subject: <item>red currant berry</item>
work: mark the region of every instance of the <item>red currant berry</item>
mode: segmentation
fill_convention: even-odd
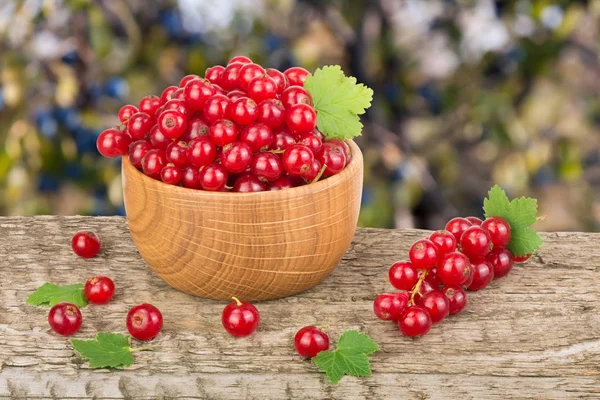
[[[247,89],[248,96],[254,100],[258,103],[268,99],[272,99],[276,97],[277,93],[277,85],[275,81],[267,75],[262,75],[254,78],[249,82]]]
[[[329,350],[329,338],[327,334],[320,329],[314,326],[306,326],[297,332],[294,339],[294,343],[297,353],[304,357],[315,357],[319,352]]]
[[[251,174],[243,174],[237,178],[235,182],[233,187],[233,191],[242,193],[249,192],[259,192],[267,190],[267,186],[260,180],[255,176]]]
[[[258,106],[257,120],[262,123],[273,129],[280,127],[284,123],[285,119],[285,109],[281,101],[274,99],[263,100]]]
[[[216,84],[212,84],[213,89],[215,90],[215,94],[218,94],[227,95],[227,92],[220,86]]]
[[[222,76],[221,85],[226,91],[231,91],[239,88],[239,77],[240,71],[244,64],[237,62],[229,63],[225,69]]]
[[[467,279],[461,286],[466,289],[467,287],[471,285],[474,279],[474,277],[473,264],[471,263],[470,273]]]
[[[292,85],[304,86],[304,82],[310,73],[306,69],[299,67],[294,67],[287,69],[284,73],[291,87]]]
[[[174,92],[178,90],[178,87],[176,86],[169,86],[163,91],[160,98],[161,102],[163,105],[169,101],[170,99],[171,101],[171,96]]]
[[[213,162],[217,155],[217,151],[215,146],[208,137],[201,136],[194,139],[188,143],[187,154],[187,162],[191,165],[195,167],[200,167],[205,166]]]
[[[188,142],[195,138],[200,137],[204,137],[208,136],[209,128],[209,124],[203,117],[195,115],[188,122],[187,128],[185,132],[181,138],[181,140]]]
[[[233,142],[237,139],[238,134],[238,130],[235,124],[231,121],[223,119],[221,119],[214,122],[210,127],[209,132],[209,136],[214,144],[221,147]]]
[[[242,97],[247,97],[247,93],[240,90],[232,90],[227,93],[227,97],[229,98],[232,103]]]
[[[234,301],[227,305],[223,311],[222,316],[222,324],[226,331],[233,336],[238,337],[244,337],[253,333],[257,328],[260,322],[260,318],[259,313],[255,306],[250,303],[241,301],[234,297],[233,296]]]
[[[489,253],[493,246],[489,232],[480,226],[471,226],[464,231],[461,237],[460,242],[462,252],[471,259],[480,259],[484,257]]]
[[[321,153],[323,143],[320,138],[312,133],[301,134],[297,141],[298,144],[304,145],[307,147],[316,155]],[[344,156],[344,165],[345,163],[345,154]]]
[[[284,90],[281,94],[280,100],[286,109],[288,109],[297,104],[306,104],[312,107],[313,103],[312,98],[306,89],[300,86],[290,86]]]
[[[227,182],[228,178],[228,174],[224,167],[220,164],[212,163],[205,167],[200,171],[200,184],[203,190],[210,191],[221,191],[225,186]]]
[[[210,67],[206,69],[205,75],[205,79],[209,80],[212,84],[218,85],[220,86],[222,82],[223,75],[226,68],[220,65],[215,65],[217,66]]]
[[[343,149],[335,144],[329,142],[325,142],[321,147],[320,152],[317,158],[321,163],[322,165],[326,165],[326,167],[323,175],[327,177],[335,175],[341,172],[344,168],[346,164],[346,157]]]
[[[238,78],[238,83],[240,88],[247,91],[250,81],[254,78],[265,74],[265,71],[260,65],[252,63],[247,63],[242,66],[239,71]]]
[[[167,184],[172,185],[177,185],[181,182],[183,173],[181,169],[173,164],[174,163],[169,163],[162,169],[160,175],[161,181]]]
[[[209,98],[204,105],[204,113],[203,115],[206,120],[210,124],[220,119],[227,119],[230,115],[229,113],[232,102],[232,100],[226,96],[221,94],[216,94]]]
[[[247,97],[241,97],[233,102],[229,107],[228,114],[231,119],[238,124],[242,125],[246,125],[250,124],[256,120],[258,116],[258,106],[255,101]]]
[[[485,220],[481,225],[482,228],[488,231],[492,242],[495,247],[505,247],[510,242],[511,234],[511,228],[507,221],[502,218],[498,217],[490,217]]]
[[[172,110],[164,111],[158,116],[158,125],[161,132],[168,138],[172,140],[178,139],[183,135],[187,128],[187,119],[180,113],[176,111]]]
[[[75,334],[80,329],[82,322],[82,315],[78,307],[71,303],[65,302],[61,302],[52,307],[48,315],[48,322],[52,330],[57,333],[64,336],[69,336]]]
[[[74,253],[83,258],[91,258],[96,256],[100,250],[101,245],[100,241],[98,237],[94,232],[88,231],[79,231],[72,237],[72,241],[71,246]]]
[[[269,189],[270,191],[274,191],[292,188],[294,187],[294,184],[291,179],[287,176],[282,176],[282,177],[273,182],[269,185]]]
[[[102,156],[109,158],[120,156],[127,154],[129,146],[131,142],[131,137],[126,133],[113,128],[109,128],[101,133],[98,137],[96,142],[98,150]]]
[[[352,155],[350,147],[344,140],[336,139],[331,139],[326,142],[338,145],[339,147],[343,149],[346,156],[346,165],[348,165],[352,159]],[[319,137],[320,137],[323,142],[324,138],[323,134],[316,129],[312,133]]]
[[[440,261],[437,270],[437,276],[444,285],[463,285],[469,279],[471,272],[471,264],[466,255],[456,251],[454,252],[448,253],[443,256]]]
[[[266,74],[274,80],[276,84],[277,89],[277,93],[280,94],[287,88],[288,84],[287,77],[280,71],[274,68],[267,68],[266,70]]]
[[[253,152],[258,152],[262,150],[267,149],[273,140],[273,134],[270,128],[265,125],[261,123],[255,123],[244,127],[240,134],[240,140],[248,144],[251,148]]]
[[[142,98],[139,104],[139,111],[146,113],[151,116],[153,116],[162,104],[161,100],[158,96],[154,95],[149,95]]]
[[[494,274],[494,279],[500,278],[506,276],[511,270],[513,266],[513,255],[507,248],[494,248],[486,258],[486,260],[493,266]]]
[[[296,143],[295,138],[287,129],[288,128],[284,128],[273,134],[273,139],[269,148],[271,150],[284,150],[290,147]]]
[[[173,100],[185,101],[184,88],[182,87],[173,92],[170,99]]]
[[[457,217],[450,220],[446,225],[445,230],[446,230],[453,234],[458,244],[463,232],[472,225],[468,220],[464,218]]]
[[[139,112],[138,108],[132,105],[126,105],[122,107],[121,107],[118,113],[119,122],[126,123],[131,116]]]
[[[528,254],[524,256],[513,256],[513,261],[516,262],[521,263],[526,261],[530,258],[532,254]]]
[[[374,301],[373,308],[375,315],[382,320],[397,320],[405,309],[408,303],[409,297],[406,292],[395,292],[391,293],[384,293],[377,296]]]
[[[131,116],[128,121],[127,126],[127,132],[133,140],[138,140],[143,139],[153,126],[154,124],[151,116],[144,112],[140,112]]]
[[[142,169],[141,161],[144,156],[146,152],[152,149],[152,145],[146,140],[138,140],[138,141],[131,143],[129,147],[129,154],[128,152],[129,159],[132,165],[139,169]]]
[[[468,289],[473,291],[480,290],[488,286],[490,282],[494,279],[494,270],[492,265],[488,261],[480,260],[472,263],[472,281],[467,287]]]
[[[84,287],[84,293],[88,301],[94,304],[105,304],[109,302],[113,297],[115,289],[115,285],[111,279],[105,276],[98,275],[87,280]]]
[[[456,239],[453,234],[448,231],[444,230],[440,230],[435,232],[434,232],[429,236],[429,240],[431,240],[436,246],[438,250],[440,257],[448,253],[456,250],[457,243]]]
[[[179,88],[184,88],[188,82],[192,81],[192,80],[200,78],[198,75],[190,74],[192,75],[188,75],[181,79],[180,83],[179,84]]]
[[[393,264],[390,268],[388,274],[388,278],[391,284],[396,288],[400,290],[411,290],[416,283],[417,283],[418,277],[417,269],[413,267],[411,263],[405,261],[401,261]]]
[[[316,112],[312,107],[306,104],[296,104],[287,109],[285,119],[286,117],[286,123],[291,132],[299,135],[313,131],[316,126]]]
[[[153,147],[157,149],[165,150],[168,145],[173,141],[166,137],[160,130],[156,124],[150,131],[149,135],[149,139]]]
[[[428,271],[427,275],[422,282],[422,283],[417,294],[420,296],[423,296],[428,293],[434,290],[439,290],[442,286],[437,275],[437,271],[436,267],[431,269],[427,270]],[[419,279],[423,271],[420,271],[418,274]]]
[[[482,222],[483,221],[479,218],[474,216],[470,216],[465,218],[467,220],[474,226],[481,226]]]
[[[247,143],[237,141],[224,146],[220,157],[221,163],[226,170],[230,173],[237,174],[246,171],[250,166],[252,159],[252,149]]]
[[[412,264],[415,268],[420,269],[428,269],[436,266],[439,260],[439,256],[438,252],[437,247],[434,243],[427,239],[422,239],[415,242],[411,247],[409,251],[409,257]]]
[[[181,182],[183,187],[191,189],[201,189],[202,187],[201,183],[202,173],[198,168],[190,167],[186,167],[182,172]]]
[[[446,297],[449,301],[449,314],[452,315],[459,313],[464,309],[467,303],[467,296],[464,290],[459,286],[445,286],[442,290],[442,292]]]
[[[322,168],[322,164],[321,163],[318,159],[314,159],[311,168],[300,176],[308,182],[312,182],[318,177],[320,172]]]
[[[152,178],[156,179],[160,179],[160,173],[161,171],[167,163],[164,151],[157,149],[153,149],[148,151],[145,155],[142,160],[142,169],[144,174]]]
[[[414,337],[424,335],[430,330],[432,323],[432,319],[427,310],[420,306],[410,306],[403,311],[398,320],[398,326],[403,334],[410,337]]]
[[[245,64],[252,63],[252,60],[249,58],[245,56],[235,56],[229,61],[227,65],[233,64],[234,63],[238,63]]]
[[[145,303],[132,307],[127,316],[126,324],[129,332],[133,337],[139,340],[150,340],[156,337],[162,329],[163,323],[163,318],[161,313],[155,306]]]
[[[305,146],[296,144],[287,148],[283,153],[282,160],[284,168],[289,175],[301,176],[311,168],[314,160],[313,153]]]
[[[190,81],[185,85],[184,90],[184,100],[187,104],[192,110],[202,110],[207,100],[211,97],[216,94],[216,92],[209,81],[205,79],[200,78],[198,79],[194,79]]]
[[[167,111],[171,110],[176,111],[180,113],[187,119],[189,119],[191,112],[189,107],[185,101],[183,100],[178,99],[174,99],[169,101],[164,105],[164,108],[161,114]]]
[[[260,152],[253,157],[251,165],[251,173],[263,182],[270,182],[279,179],[283,173],[283,168],[281,160],[277,155],[269,152]]]
[[[441,321],[449,315],[449,301],[447,297],[440,291],[436,290],[432,290],[426,294],[418,300],[418,305],[426,309],[430,316],[433,324]]]
[[[187,143],[183,141],[173,142],[168,145],[165,152],[166,161],[173,164],[179,168],[183,168],[188,165],[187,154]]]

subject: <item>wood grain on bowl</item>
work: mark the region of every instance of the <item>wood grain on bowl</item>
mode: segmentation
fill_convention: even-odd
[[[250,301],[280,298],[307,290],[325,278],[337,265],[349,246],[356,228],[361,199],[363,167],[362,155],[357,145],[350,141],[353,158],[349,165],[339,174],[313,184],[274,192],[242,193],[209,192],[168,185],[145,176],[132,165],[127,158],[123,158],[123,185],[127,218],[133,239],[141,255],[151,269],[170,285],[185,292],[207,298],[224,300],[236,296]]]

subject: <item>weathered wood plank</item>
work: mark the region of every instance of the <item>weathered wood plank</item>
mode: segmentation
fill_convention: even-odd
[[[237,341],[226,334],[219,323],[224,303],[200,299],[174,291],[157,278],[143,263],[131,241],[124,218],[55,217],[0,218],[0,397],[35,398],[286,398],[381,399],[388,398],[431,399],[466,398],[600,398],[600,234],[569,233],[544,234],[546,242],[539,255],[483,291],[471,294],[466,311],[434,327],[428,336],[415,340],[402,337],[394,325],[379,321],[372,315],[371,304],[377,293],[391,289],[384,276],[390,263],[406,257],[409,245],[425,231],[360,229],[341,266],[324,282],[303,295],[258,304],[262,320],[257,334]],[[84,324],[77,338],[90,338],[99,330],[126,332],[124,319],[130,305],[147,301],[159,306],[165,318],[165,328],[156,342],[160,350],[136,354],[135,366],[126,371],[91,370],[75,356],[67,340],[50,333],[46,321],[47,309],[26,306],[25,299],[42,282],[77,283],[96,273],[111,275],[118,287],[116,297],[108,306],[88,306],[83,310]],[[326,324],[333,340],[346,329],[360,329],[375,339],[383,349],[372,357],[373,377],[363,379],[345,377],[338,386],[327,385],[314,366],[294,355],[293,336],[297,329],[307,324]],[[80,260],[70,250],[70,237],[79,229],[93,229],[103,240],[103,251],[96,259]]]

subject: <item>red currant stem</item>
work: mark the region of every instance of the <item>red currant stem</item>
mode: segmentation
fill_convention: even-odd
[[[150,346],[146,347],[134,348],[130,349],[130,352],[145,351],[152,351],[152,350],[160,348],[160,346]]]
[[[238,307],[242,305],[241,301],[236,297],[232,297],[232,298],[236,303]]]
[[[231,186],[225,185],[224,187],[227,189],[233,189],[233,187]]]
[[[269,150],[268,152],[275,154],[281,154],[285,152],[286,151],[281,149],[278,149],[274,150]]]
[[[322,330],[329,327],[328,326],[327,324],[321,324],[323,325],[319,325],[317,328],[320,330]]]
[[[414,298],[417,293],[418,293],[422,283],[427,275],[429,270],[424,270],[417,282],[413,288],[410,292],[411,294],[409,302],[410,305],[414,305]]]
[[[547,217],[547,215],[543,215],[538,217],[537,216],[536,221],[540,221],[540,220],[542,221],[546,219]]]
[[[311,183],[315,183],[315,182],[319,181],[319,180],[322,176],[326,168],[327,168],[327,164],[323,164],[322,168],[321,169],[317,175],[312,181]]]

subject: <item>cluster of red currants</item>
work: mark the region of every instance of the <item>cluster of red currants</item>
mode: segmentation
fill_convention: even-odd
[[[491,217],[483,221],[476,217],[456,218],[449,221],[444,230],[434,232],[426,239],[416,241],[409,250],[409,261],[400,261],[391,266],[388,276],[390,283],[401,292],[379,294],[374,302],[374,312],[379,319],[396,321],[403,334],[412,337],[426,334],[433,324],[441,321],[448,316],[461,312],[467,304],[467,296],[464,289],[476,291],[484,288],[494,279],[506,276],[512,268],[514,262],[525,262],[529,257],[515,257],[506,247],[511,239],[511,226],[501,217]]]
[[[128,156],[131,163],[146,175],[169,184],[210,191],[252,192],[283,189],[303,185],[341,172],[351,159],[350,147],[340,139],[326,140],[316,127],[317,116],[311,95],[303,86],[309,71],[299,67],[290,68],[284,72],[271,68],[265,69],[246,57],[236,56],[224,67],[219,65],[207,68],[204,79],[194,74],[184,77],[178,86],[168,86],[160,96],[150,95],[141,99],[139,106],[125,105],[119,111],[120,126],[103,131],[97,139],[98,150],[104,157]]]

